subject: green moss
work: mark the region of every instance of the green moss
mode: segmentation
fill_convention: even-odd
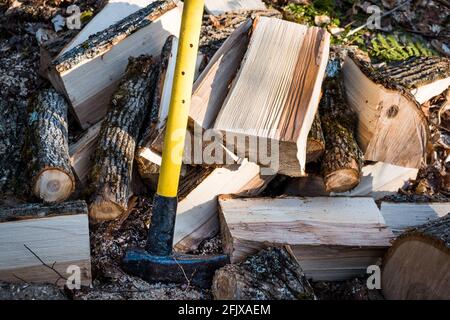
[[[409,36],[399,37],[401,36],[395,36],[391,34],[386,36],[381,33],[377,33],[371,40],[368,50],[370,56],[378,60],[385,61],[400,61],[408,59],[415,56],[429,56],[437,54],[432,50],[427,48],[422,41],[413,39]]]
[[[286,19],[292,21],[303,24],[310,25],[314,25],[314,20],[315,16],[326,15],[330,17],[331,21],[329,25],[336,26],[340,26],[340,20],[335,9],[335,0],[314,0],[310,5],[306,5],[291,3],[284,7],[283,10]]]
[[[93,16],[93,11],[89,10],[85,10],[87,11],[82,12],[80,16],[80,19],[83,24],[89,21]]]

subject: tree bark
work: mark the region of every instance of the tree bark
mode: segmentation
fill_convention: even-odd
[[[126,73],[113,97],[110,109],[102,125],[98,144],[94,156],[94,165],[91,172],[91,187],[93,192],[92,201],[89,210],[90,217],[98,221],[115,219],[126,211],[129,198],[131,194],[131,181],[135,148],[139,133],[148,106],[154,91],[154,85],[156,78],[156,65],[154,59],[148,56],[142,56],[135,58],[130,58]]]
[[[274,299],[281,300],[311,300],[315,298],[312,288],[305,277],[299,264],[293,255],[289,247],[272,247],[261,251],[256,255],[250,257],[245,261],[238,264],[230,264],[216,271],[213,282],[212,291],[215,299],[238,300],[270,300]]]
[[[405,61],[392,64],[378,70],[379,74],[383,76],[379,81],[382,82],[389,82],[398,84],[408,89],[418,88],[419,87],[436,81],[445,78],[450,77],[450,59],[443,57],[434,56],[430,57],[426,56],[427,57],[414,57]]]
[[[31,181],[31,187],[34,194],[38,197],[46,202],[58,202],[63,201],[68,198],[75,188],[75,181],[70,164],[68,145],[68,132],[67,115],[68,105],[62,96],[52,89],[47,89],[39,93],[32,103],[28,117],[28,123],[27,142],[24,151],[26,159],[28,159],[28,170]]]
[[[79,200],[71,201],[49,205],[48,204],[28,203],[20,205],[13,207],[4,208],[0,209],[0,222],[12,221],[17,220],[39,218],[54,216],[68,215],[81,214],[87,213],[87,205],[85,201]]]
[[[325,138],[325,153],[322,162],[322,169],[326,190],[328,192],[344,192],[353,188],[359,183],[360,179],[361,170],[363,163],[363,155],[357,143],[353,133],[355,128],[356,118],[344,98],[342,85],[338,77],[326,79],[324,86],[324,91],[320,106],[322,125]]]
[[[325,150],[325,141],[322,128],[319,112],[317,112],[308,135],[306,157],[306,162],[312,162],[318,160],[323,154]]]

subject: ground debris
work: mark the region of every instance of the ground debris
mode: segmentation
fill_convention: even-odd
[[[0,280],[0,300],[66,300],[67,298],[63,293],[56,285],[50,284],[31,284],[27,283],[17,284],[7,283]]]

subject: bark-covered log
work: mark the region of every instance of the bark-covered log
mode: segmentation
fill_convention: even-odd
[[[82,214],[87,212],[87,205],[85,201],[79,200],[71,201],[48,205],[50,204],[28,203],[19,205],[12,207],[0,208],[0,222],[4,222],[8,221],[28,219],[41,218],[45,217],[67,215]]]
[[[325,148],[325,141],[322,128],[320,119],[319,112],[317,112],[308,135],[306,155],[306,162],[310,162],[318,160],[324,152]]]
[[[396,239],[387,254],[384,260],[383,274],[381,288],[382,286],[384,296],[388,299],[450,299],[450,214],[434,220],[411,230],[407,231]]]
[[[418,96],[382,72],[378,71],[370,62],[366,54],[359,51],[350,51],[343,64],[342,71],[346,96],[348,104],[357,116],[357,124],[355,133],[358,143],[364,154],[364,158],[368,161],[379,161],[409,168],[419,168],[426,163],[426,156],[429,139],[429,127],[424,114],[420,108]],[[425,86],[429,88],[421,92],[422,97],[435,87],[435,83]]]
[[[261,251],[257,254],[238,264],[230,264],[216,271],[213,282],[212,290],[215,299],[250,300],[270,300],[274,299],[293,300],[297,299],[306,300],[314,299],[314,295],[313,290],[303,273],[302,269],[292,253],[289,247],[272,247]]]
[[[106,52],[111,46],[144,27],[152,23],[166,12],[176,7],[176,2],[170,1],[157,1],[138,11],[130,15],[124,19],[102,31],[97,33],[92,37],[80,44],[75,48],[63,54],[52,62],[58,72],[63,72],[72,68],[86,60],[91,59]]]
[[[68,105],[63,96],[59,94],[53,89],[47,89],[39,93],[31,104],[28,117],[28,123],[27,142],[24,151],[26,159],[28,159],[28,172],[30,177],[32,192],[38,197],[47,202],[59,202],[68,198],[75,188],[75,181],[70,164],[68,145],[68,128],[67,117]]]
[[[358,145],[354,136],[354,131],[356,120],[356,116],[345,101],[343,88],[339,76],[328,78],[324,84],[322,100],[320,104],[321,122],[325,138],[325,153],[322,162],[322,168],[326,190],[328,192],[344,192],[349,190],[356,186],[360,180],[361,169],[363,164],[363,155]]]
[[[91,185],[93,193],[92,202],[89,209],[90,217],[97,221],[115,219],[127,209],[128,200],[131,195],[131,181],[135,148],[139,133],[141,127],[154,90],[155,79],[157,74],[155,60],[148,56],[141,56],[136,58],[130,58],[126,73],[112,99],[111,107],[102,125],[98,145],[94,155],[94,165],[91,172]]]
[[[408,89],[414,89],[438,81],[438,80],[450,77],[450,60],[449,58],[434,56],[426,56],[422,57],[414,57],[405,61],[390,64],[378,70],[379,74],[383,74],[383,78],[379,81],[387,81],[397,83]]]

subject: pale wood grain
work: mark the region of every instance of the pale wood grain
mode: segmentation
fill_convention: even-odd
[[[55,281],[59,276],[54,272],[45,267],[24,245],[28,247],[47,264],[51,266],[55,263],[55,268],[66,277],[71,276],[65,272],[68,265],[77,264],[81,269],[82,282],[90,285],[90,252],[88,218],[87,214],[78,214],[76,215],[67,215],[0,223],[0,279],[8,281],[12,280],[21,281],[13,276],[18,276],[28,281],[43,282]],[[58,284],[64,285],[64,281]]]
[[[376,262],[390,245],[393,234],[387,227],[373,199],[369,198],[330,198],[326,197],[302,198],[259,198],[235,199],[225,196],[219,197],[222,236],[225,250],[230,255],[232,262],[241,261],[247,256],[266,246],[287,244],[291,246],[307,276],[317,280],[341,280],[354,276],[364,274],[367,266]]]

